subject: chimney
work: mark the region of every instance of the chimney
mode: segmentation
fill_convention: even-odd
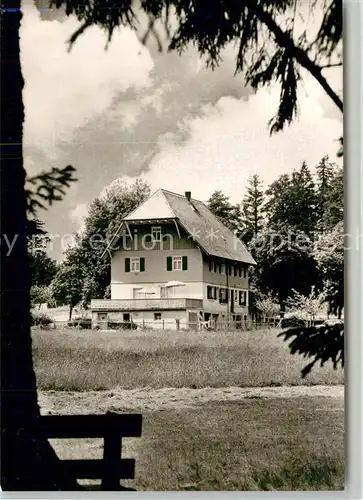
[[[190,191],[186,191],[185,193],[185,197],[188,201],[189,203],[191,200],[191,193]]]

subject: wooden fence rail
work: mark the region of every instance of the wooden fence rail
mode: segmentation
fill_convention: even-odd
[[[97,460],[63,460],[64,467],[70,471],[70,475],[78,479],[101,479],[101,490],[110,491],[120,490],[120,479],[134,479],[135,473],[135,459],[121,459],[122,447],[122,439],[129,437],[141,437],[142,427],[142,414],[117,414],[109,413],[104,415],[41,416],[39,428],[35,430],[37,434],[49,439],[72,438],[104,438],[104,444],[103,459]]]

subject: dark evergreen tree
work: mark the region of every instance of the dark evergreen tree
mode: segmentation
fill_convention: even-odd
[[[266,190],[266,194],[268,197],[265,207],[269,224],[273,226],[275,225],[286,224],[291,227],[310,235],[316,230],[317,216],[317,195],[314,182],[311,173],[304,161],[300,169],[293,171],[292,176],[283,175]]]
[[[247,191],[242,203],[242,218],[244,227],[243,230],[243,239],[246,244],[263,228],[264,216],[263,210],[264,196],[264,192],[262,188],[262,182],[257,174],[256,174],[248,179],[247,186]]]
[[[344,186],[343,169],[334,163],[330,162],[328,156],[324,156],[316,167],[317,173],[317,184],[318,202],[317,206],[318,228],[319,231],[328,231],[335,227],[343,219],[344,199]]]
[[[289,200],[290,178],[288,174],[282,175],[267,188],[265,192],[267,200],[264,206],[264,211],[266,215],[266,219],[269,226],[273,225],[277,225],[286,220],[286,215],[289,208]]]
[[[241,232],[243,226],[241,209],[238,204],[234,205],[230,202],[230,199],[219,190],[213,193],[210,197],[207,202],[207,206],[220,221],[233,231]]]

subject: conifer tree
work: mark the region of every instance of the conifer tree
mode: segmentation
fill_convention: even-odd
[[[263,227],[264,216],[262,208],[264,201],[264,192],[262,186],[262,182],[257,174],[255,174],[248,179],[247,184],[247,191],[242,203],[242,218],[244,225],[244,236],[243,238],[246,243],[250,241]]]

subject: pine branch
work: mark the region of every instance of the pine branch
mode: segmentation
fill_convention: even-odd
[[[273,18],[270,13],[266,12],[260,4],[256,4],[256,2],[250,2],[248,8],[254,12],[259,19],[261,23],[265,25],[275,37],[276,42],[280,47],[289,48],[290,52],[299,64],[310,72],[310,73],[318,82],[339,109],[343,112],[343,102],[331,87],[321,72],[321,67],[312,61],[304,50],[296,46],[290,35],[281,29]]]

